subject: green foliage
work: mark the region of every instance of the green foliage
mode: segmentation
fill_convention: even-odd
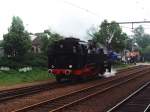
[[[146,47],[143,52],[148,53],[150,54],[150,45]]]
[[[53,43],[53,42],[59,40],[63,38],[63,36],[61,36],[61,35],[57,33],[53,33],[49,30],[44,30],[44,32],[42,33],[37,33],[37,35],[36,33],[37,39],[38,37],[41,42],[42,49],[41,47],[41,49],[43,53],[47,55],[48,44],[49,45]]]
[[[37,33],[36,35],[40,42],[41,46],[41,51],[44,51],[40,54],[34,54],[30,52],[31,45],[31,41],[29,35],[29,33],[25,31],[22,20],[18,17],[13,17],[12,23],[9,29],[7,34],[4,35],[3,48],[4,46],[5,57],[1,58],[0,61],[0,66],[6,66],[11,68],[16,69],[23,67],[29,66],[36,67],[47,68],[47,60],[48,62],[47,55],[47,51],[48,45],[52,43],[57,40],[62,39],[63,37],[56,33],[52,33],[51,31],[47,30],[46,30],[42,33]]]
[[[12,69],[17,69],[28,66],[34,67],[47,68],[47,64],[48,60],[46,55],[40,54],[35,54],[29,53],[25,55],[24,58],[20,61],[16,61],[16,60],[15,58],[11,58],[5,57],[0,58],[0,66],[4,66],[9,67]]]
[[[133,32],[134,32],[134,37],[137,38],[142,37],[144,33],[144,28],[140,25],[139,27],[135,28]]]
[[[20,63],[18,62],[17,62],[11,58],[3,57],[1,58],[0,59],[0,66],[3,66],[12,68],[16,69],[24,66]]]
[[[141,25],[135,29],[134,32],[134,36],[135,42],[142,48],[146,48],[149,44],[150,46],[150,35],[149,34],[145,34],[144,29]]]
[[[15,16],[17,17],[13,16],[11,26],[8,31],[11,32],[18,33],[22,33],[25,29],[23,25],[23,21],[17,16]]]
[[[48,60],[47,55],[41,54],[31,54],[31,53],[27,55],[26,58],[26,60],[25,58],[23,64],[26,65],[33,66],[31,67],[36,67],[47,68],[48,62]]]
[[[133,37],[135,43],[136,42],[138,44],[140,52],[141,52],[142,56],[144,56],[144,57],[146,61],[150,61],[150,35],[145,33],[144,30],[144,29],[141,25],[135,29],[134,32],[134,37],[133,35],[134,39]]]
[[[150,45],[149,45],[144,49],[143,48],[142,53],[145,58],[145,60],[150,61]]]
[[[125,48],[131,51],[132,49],[133,41],[135,41],[131,38],[129,38],[125,40]]]
[[[3,43],[0,39],[0,47],[3,47]]]
[[[47,34],[49,40],[49,44],[53,43],[53,42],[61,39],[64,38],[64,37],[57,33],[54,33],[49,30],[44,30],[44,33]]]
[[[13,16],[15,17],[12,18],[12,22],[7,34],[4,35],[3,38],[4,36],[3,44],[5,55],[16,59],[17,60],[23,59],[21,58],[28,52],[31,47],[31,41],[28,33],[26,32],[24,27],[23,24],[22,20],[18,17]]]
[[[49,39],[47,34],[45,33],[37,33],[36,36],[37,36],[36,39],[37,37],[41,44],[41,50],[44,54],[45,53],[47,52],[47,48],[49,43]]]
[[[104,20],[101,24],[98,31],[93,33],[92,35],[93,39],[94,40],[99,43],[107,47],[110,46],[111,46],[112,49],[119,52],[119,51],[123,50],[124,47],[125,49],[125,40],[129,37],[124,33],[123,33],[121,28],[120,28],[119,24],[118,24],[114,21],[110,23],[107,22],[107,20]]]

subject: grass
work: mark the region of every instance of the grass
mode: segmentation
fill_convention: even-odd
[[[118,69],[122,68],[125,68],[129,66],[128,64],[116,64],[112,66],[114,67],[112,68],[120,68]]]
[[[47,69],[35,68],[32,69],[34,70],[25,73],[16,71],[17,70],[12,70],[5,72],[7,71],[3,72],[5,71],[0,71],[0,86],[6,86],[18,84],[23,83],[27,83],[35,81],[45,80],[51,78],[53,78],[53,76],[48,74]]]

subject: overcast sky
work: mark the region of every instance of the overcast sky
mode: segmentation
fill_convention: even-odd
[[[104,19],[107,19],[110,23],[110,21],[114,20],[118,22],[129,21],[137,21],[150,20],[150,1],[148,0],[0,0],[0,40],[3,39],[3,34],[7,33],[8,27],[10,27],[12,21],[12,17],[14,16],[18,16],[23,20],[25,28],[30,32],[34,33],[38,32],[42,32],[45,29],[51,29],[51,30],[59,33],[66,36],[74,36],[82,39],[86,39],[87,34],[86,33],[89,28],[98,26]],[[124,31],[130,35],[131,33],[131,25],[123,25],[123,31]],[[150,24],[143,24],[146,29],[147,33],[149,32]],[[135,28],[138,25],[134,25]]]

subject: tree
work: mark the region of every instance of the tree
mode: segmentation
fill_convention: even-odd
[[[12,58],[18,59],[22,58],[29,50],[31,47],[31,42],[28,32],[26,31],[25,30],[23,23],[23,22],[18,16],[14,16],[12,19],[12,22],[10,28],[8,29],[8,33],[3,36],[4,40],[3,43],[5,56],[6,55],[10,57],[14,57]]]
[[[145,60],[150,61],[150,35],[145,33],[144,30],[144,29],[141,25],[139,26],[136,28],[135,28],[133,37],[134,41],[134,42],[138,44],[139,48],[140,51],[142,56],[144,56]]]
[[[134,36],[133,36],[136,43],[143,49],[144,49],[149,45],[150,41],[150,35],[145,33],[144,30],[144,29],[141,25],[135,29],[134,32]]]
[[[3,41],[0,40],[0,47],[4,46],[3,45]]]
[[[43,30],[45,31],[41,33],[37,33],[35,34],[37,37],[37,39],[38,37],[41,42],[41,49],[44,54],[48,53],[47,52],[48,46],[49,45],[55,41],[59,40],[63,38],[63,36],[61,36],[61,35],[57,33],[53,33],[49,30]]]
[[[118,24],[114,21],[113,21],[110,23],[107,22],[107,20],[104,20],[99,27],[98,31],[97,31],[92,34],[93,40],[107,47],[107,48],[109,47],[114,50],[118,52],[119,52],[125,48],[125,41],[128,37],[127,34],[123,33],[121,28],[120,28],[119,24]]]
[[[144,49],[143,48],[142,53],[145,59],[145,60],[150,61],[150,45],[149,45]]]
[[[44,33],[48,35],[49,40],[50,44],[53,43],[53,42],[61,39],[64,38],[64,37],[59,34],[54,32],[54,33],[49,30],[45,30]]]
[[[131,38],[129,38],[125,40],[125,49],[129,50],[130,52],[132,49],[133,43],[133,39]]]
[[[47,34],[43,32],[41,33],[36,33],[35,36],[36,34],[36,39],[39,41],[41,50],[43,54],[44,52],[44,55],[47,51],[47,48],[49,43],[49,39]]]

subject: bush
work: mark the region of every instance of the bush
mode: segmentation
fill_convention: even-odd
[[[22,68],[27,66],[38,67],[44,68],[47,67],[47,61],[48,59],[46,58],[48,57],[42,54],[33,54],[29,53],[25,56],[20,60],[21,59],[17,60],[18,59],[4,57],[0,58],[0,66],[9,67],[13,69],[17,69]]]
[[[8,67],[16,69],[20,66],[22,65],[19,63],[18,63],[12,59],[3,57],[3,58],[0,59],[0,66]]]
[[[23,65],[27,65],[35,67],[47,67],[48,60],[47,56],[46,56],[42,54],[28,54],[30,55],[26,56],[26,60],[25,58],[23,63],[25,64]]]

